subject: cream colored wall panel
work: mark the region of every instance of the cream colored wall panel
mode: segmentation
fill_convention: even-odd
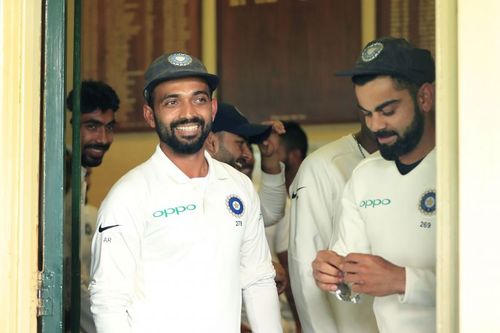
[[[459,85],[459,127],[460,203],[460,332],[500,332],[499,307],[497,303],[500,299],[500,257],[500,206],[498,202],[500,195],[500,156],[499,152],[500,134],[499,126],[500,122],[499,84],[498,79],[500,75],[500,40],[498,34],[500,27],[498,16],[500,12],[500,2],[496,0],[458,0],[458,7]]]
[[[2,177],[2,188],[0,192],[0,209],[2,213],[0,224],[1,269],[0,274],[0,332],[36,332],[36,291],[38,200],[40,100],[41,14],[41,3],[25,0],[4,0],[0,5],[1,60],[0,77],[0,173]]]

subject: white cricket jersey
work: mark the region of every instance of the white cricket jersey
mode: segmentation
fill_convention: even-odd
[[[332,237],[336,240],[341,207],[341,200],[344,187],[354,168],[364,157],[370,155],[357,142],[352,135],[347,135],[318,149],[307,157],[303,162],[290,188],[291,194],[291,210],[289,256],[290,278],[293,292],[302,327],[305,333],[342,333],[359,332],[368,333],[377,331],[370,297],[364,297],[363,304],[353,304],[339,301],[332,295],[319,289],[316,285],[313,277],[311,264],[316,257],[317,251],[327,249]]]
[[[232,333],[239,332],[242,290],[253,327],[259,332],[280,332],[279,308],[270,253],[266,241],[258,197],[249,179],[229,166],[214,160],[205,152],[209,167],[208,176],[201,178],[189,178],[168,159],[158,146],[152,158],[129,172],[115,184],[103,202],[98,215],[98,228],[92,244],[92,277],[90,285],[91,307],[98,332],[213,332]]]
[[[381,333],[412,333],[435,332],[435,276],[436,254],[436,161],[434,148],[412,171],[405,175],[400,175],[395,162],[384,160],[378,152],[360,163],[353,173],[344,192],[340,236],[332,249],[342,255],[354,252],[378,255],[396,265],[406,267],[406,289],[404,295],[392,295],[381,297],[375,297],[374,310],[379,328]]]

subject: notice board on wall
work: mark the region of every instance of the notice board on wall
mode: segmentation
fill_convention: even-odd
[[[201,4],[199,0],[172,0],[168,1],[158,0],[85,0],[83,4],[82,37],[82,79],[92,79],[107,82],[117,93],[121,101],[120,108],[116,114],[117,124],[117,131],[137,131],[149,129],[142,116],[144,73],[149,64],[157,57],[167,52],[182,51],[199,57],[201,48],[200,31]]]
[[[310,124],[348,122],[357,120],[356,105],[352,84],[349,79],[336,77],[335,73],[352,67],[361,49],[361,1],[325,0],[218,0],[217,16],[218,28],[218,71],[221,78],[221,82],[218,93],[221,100],[236,105],[252,121],[260,121],[271,118],[297,121]]]

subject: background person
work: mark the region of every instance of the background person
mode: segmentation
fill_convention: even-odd
[[[279,121],[269,122],[265,124],[251,124],[244,115],[233,105],[226,103],[220,103],[213,123],[212,132],[206,143],[206,148],[213,158],[228,164],[240,171],[248,173],[244,168],[254,156],[247,143],[258,144],[261,155],[261,164],[262,178],[259,187],[259,197],[261,201],[261,208],[265,225],[268,226],[277,223],[284,215],[286,197],[285,176],[285,167],[280,161],[278,153],[280,136],[285,132],[283,124]]]
[[[328,244],[337,238],[341,207],[341,199],[345,184],[357,164],[376,150],[376,143],[373,136],[366,126],[363,118],[360,129],[357,133],[349,134],[318,149],[309,155],[302,164],[290,188],[292,194],[291,199],[290,241],[289,250],[290,281],[298,312],[304,332],[324,333],[339,332],[376,332],[377,329],[370,299],[364,297],[362,304],[350,304],[339,301],[332,295],[317,288],[312,272],[311,263],[316,257],[317,251],[327,248]]]
[[[86,199],[91,169],[100,165],[105,154],[110,147],[114,139],[115,113],[119,109],[120,101],[118,96],[112,87],[101,81],[86,80],[81,83],[80,90],[80,104],[81,120],[80,124],[81,170],[80,236],[81,284],[80,327],[82,332],[90,333],[95,332],[95,328],[90,311],[88,288],[90,276],[90,246],[96,223],[95,207],[86,204]],[[65,169],[66,175],[64,241],[64,269],[65,275],[64,280],[65,299],[64,304],[66,313],[65,317],[65,329],[69,329],[70,320],[69,316],[70,310],[71,246],[71,182],[71,153],[66,151],[66,165]],[[73,91],[69,91],[66,101],[66,106],[72,113],[73,109]]]
[[[278,151],[279,158],[285,166],[285,178],[286,188],[289,188],[302,162],[307,155],[308,145],[307,135],[298,123],[291,121],[284,121],[285,133],[280,136],[280,143]],[[289,276],[288,255],[289,240],[290,220],[290,197],[288,194],[286,202],[285,215],[276,225],[266,227],[266,236],[272,253],[283,266],[288,277]],[[301,326],[290,284],[288,284],[285,290],[286,300],[282,300],[282,316],[286,321],[285,332],[301,332]]]

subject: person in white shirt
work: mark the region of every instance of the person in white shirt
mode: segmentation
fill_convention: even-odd
[[[217,110],[217,101],[211,97],[219,81],[217,76],[208,73],[199,60],[185,53],[170,53],[157,58],[146,71],[144,93],[147,103],[143,108],[145,120],[158,134],[160,142],[151,158],[129,172],[115,184],[101,205],[98,216],[98,229],[93,240],[90,290],[92,311],[98,332],[210,332],[233,333],[239,331],[242,294],[255,332],[281,332],[279,305],[270,253],[265,237],[259,199],[248,177],[226,164],[214,160],[202,149]]]
[[[312,272],[311,263],[315,258],[317,252],[327,248],[331,240],[336,239],[341,208],[341,198],[345,184],[349,178],[354,167],[367,156],[376,150],[376,142],[362,120],[361,130],[354,134],[349,134],[318,149],[305,158],[290,188],[291,196],[289,263],[290,281],[296,305],[303,331],[307,333],[322,333],[377,332],[377,328],[371,305],[371,300],[365,298],[361,304],[352,304],[341,302],[328,292],[321,291],[316,285]]]
[[[434,81],[435,77],[434,61],[429,51],[417,48],[401,38],[384,37],[370,42],[363,50],[353,70],[338,73],[352,78],[359,108],[365,117],[368,128],[376,135],[379,151],[361,162],[355,169],[345,188],[342,203],[342,212],[338,238],[330,250],[320,251],[313,263],[314,276],[319,287],[326,291],[337,291],[340,282],[351,286],[352,292],[371,295],[375,297],[373,306],[379,330],[383,333],[436,332],[435,310],[436,220],[436,182]]]
[[[105,154],[110,148],[114,138],[115,114],[119,108],[120,100],[113,88],[104,82],[91,80],[86,80],[81,83],[80,92],[80,135],[81,153],[80,206],[80,278],[81,282],[80,291],[80,331],[86,333],[94,333],[95,329],[90,311],[88,288],[90,268],[90,243],[95,229],[96,219],[92,219],[91,209],[86,205],[86,198],[89,176],[93,167],[97,167],[101,164]],[[74,276],[71,267],[71,255],[72,243],[71,232],[72,228],[71,181],[71,167],[72,157],[70,152],[66,151],[65,217],[64,228],[64,261],[65,277],[64,282],[65,298],[64,305],[66,313],[65,318],[65,330],[70,331],[70,325],[76,322],[74,316],[76,312],[70,312],[70,297],[74,305],[76,297],[71,297],[71,286],[70,279]],[[68,93],[66,104],[69,111],[73,112],[74,108],[73,102],[74,90]]]

